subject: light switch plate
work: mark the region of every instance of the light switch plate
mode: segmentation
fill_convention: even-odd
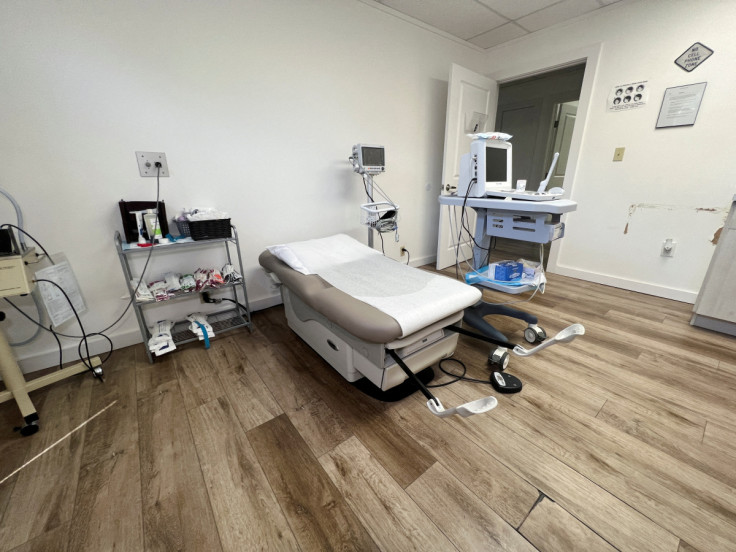
[[[623,160],[625,149],[625,147],[619,147],[615,149],[613,159],[614,162],[619,162]]]
[[[166,177],[170,176],[165,153],[161,152],[136,152],[136,156],[141,177],[157,177],[155,176]],[[155,165],[156,162],[161,162],[160,172]]]

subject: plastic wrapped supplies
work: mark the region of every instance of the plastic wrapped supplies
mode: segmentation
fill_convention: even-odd
[[[231,284],[234,283],[238,283],[242,281],[242,276],[235,269],[232,264],[227,264],[222,268],[221,273],[225,283]]]
[[[222,219],[230,219],[229,215],[225,212],[212,208],[203,208],[199,209],[192,209],[191,211],[183,213],[183,216],[189,221],[213,220]]]
[[[486,282],[509,287],[531,286],[538,289],[543,293],[546,282],[546,278],[543,267],[537,262],[522,259],[515,261],[501,261],[496,263],[492,263],[477,270],[466,273],[465,280],[467,284],[472,285]]]
[[[152,336],[148,342],[148,347],[151,352],[157,356],[160,356],[176,349],[171,333],[174,323],[168,320],[163,320],[157,322],[151,329]]]
[[[204,340],[208,345],[209,339],[215,336],[214,332],[211,326],[207,321],[206,315],[202,313],[193,313],[186,316],[189,321],[190,321],[189,330],[193,332],[197,336],[199,340]]]
[[[139,285],[137,280],[131,280],[131,285],[136,291],[135,296],[137,302],[164,301],[187,293],[206,291],[210,289],[216,289],[222,286],[241,283],[243,279],[231,264],[227,264],[220,270],[213,268],[199,268],[193,273],[183,274],[168,272],[147,284],[143,283]]]

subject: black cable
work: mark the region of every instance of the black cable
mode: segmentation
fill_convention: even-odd
[[[80,318],[69,296],[62,286],[52,280],[46,279],[36,279],[35,283],[43,282],[48,283],[59,289],[62,293],[70,306],[82,333],[82,341],[79,346],[78,349],[80,353],[80,359],[91,372],[97,377],[99,377],[94,370],[91,359],[87,340],[87,336]],[[81,345],[83,341],[86,351],[87,362],[81,355]]]
[[[481,380],[464,376],[467,372],[467,368],[463,362],[453,357],[441,359],[438,365],[439,369],[445,374],[455,378],[454,380],[440,384],[431,385],[427,385],[427,387],[441,387],[446,386],[461,380],[471,382],[491,385],[490,380]],[[462,374],[456,374],[446,370],[443,366],[443,362],[450,362],[450,361],[458,363],[463,368]]]
[[[477,177],[470,180],[463,200],[463,204],[461,208],[460,227],[458,231],[458,235],[456,243],[456,261],[455,263],[456,279],[460,280],[459,267],[459,254],[462,241],[462,231],[465,227],[464,222],[466,207],[467,202],[470,191],[474,182],[477,182]]]
[[[57,343],[58,348],[59,352],[59,370],[61,370],[63,365],[63,350],[61,342],[59,338],[54,331],[52,325],[50,325],[48,329],[48,330],[54,337]]]
[[[485,259],[490,263],[490,255],[494,242],[492,238],[487,249],[476,241],[475,237],[468,225],[469,220],[466,222],[466,218],[467,203],[473,183],[477,183],[477,178],[472,178],[469,183],[463,201],[461,209],[460,224],[456,245],[456,261],[455,265],[456,279],[460,279],[459,266],[459,253],[462,241],[462,236],[463,230],[466,232],[473,247],[486,251]]]
[[[21,232],[28,237],[35,243],[39,246],[44,253],[51,262],[53,264],[55,264],[46,250],[36,239],[27,232],[21,228],[15,225],[9,223],[5,223],[0,225],[0,229],[7,227],[14,228],[18,231]]]
[[[221,298],[222,301],[228,301],[236,304],[241,308],[242,308],[245,313],[248,313],[248,309],[244,305],[237,301],[229,298]]]
[[[151,241],[150,249],[147,256],[143,269],[138,279],[138,283],[133,291],[131,298],[121,315],[111,324],[99,332],[97,333],[101,334],[107,331],[120,322],[132,305],[135,299],[135,295],[142,284],[144,276],[153,253],[154,246],[153,237],[150,237]],[[157,170],[156,181],[157,185],[156,200],[155,206],[156,209],[157,219],[159,214],[160,184],[160,175],[161,163],[156,161]]]
[[[111,339],[106,335],[102,333],[98,332],[94,332],[92,333],[86,334],[87,338],[93,337],[94,336],[98,336],[102,337],[106,339],[109,345],[109,349],[105,357],[101,359],[100,364],[101,365],[108,361],[112,354],[114,347]],[[81,346],[84,341],[80,341],[78,345],[78,354],[81,358],[82,355],[81,350]]]
[[[440,384],[426,385],[430,388],[434,388],[443,387],[455,383],[463,379],[467,371],[466,366],[461,362],[453,358],[446,359],[442,359],[439,364],[439,367],[442,372],[456,379]],[[461,375],[454,374],[447,371],[442,368],[442,362],[447,360],[454,360],[461,364],[463,371]]]

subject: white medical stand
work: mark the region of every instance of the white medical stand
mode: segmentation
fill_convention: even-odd
[[[492,237],[501,237],[542,244],[564,237],[564,223],[560,220],[562,215],[576,210],[578,204],[572,200],[562,199],[547,201],[529,201],[513,199],[481,198],[463,197],[456,195],[443,195],[439,197],[439,204],[471,208],[477,213],[474,233],[473,260],[473,268],[478,269],[483,261]],[[508,293],[516,294],[533,290],[533,286],[509,286],[487,282],[481,282],[484,286]]]
[[[362,148],[366,148],[383,151],[383,146],[357,144],[352,147],[352,154],[349,158],[355,172],[361,175],[366,194],[372,203],[361,204],[361,224],[368,227],[368,246],[372,248],[374,244],[373,235],[374,230],[381,233],[395,232],[395,242],[399,241],[398,233],[397,216],[400,207],[392,201],[378,185],[374,185],[373,176],[383,174],[385,167],[382,160],[380,165],[374,165],[364,166],[361,161],[362,157],[361,152]],[[377,201],[373,199],[374,191],[378,191],[384,201]]]

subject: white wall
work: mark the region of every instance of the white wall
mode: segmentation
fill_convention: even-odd
[[[257,265],[257,255],[269,244],[347,232],[365,241],[367,231],[358,225],[362,187],[346,160],[354,142],[377,143],[387,146],[387,173],[378,181],[401,207],[400,244],[387,239],[387,253],[397,258],[402,244],[416,261],[435,257],[447,80],[452,61],[481,72],[486,58],[482,52],[423,29],[357,0],[176,2],[172,1],[4,0],[0,5],[0,86],[4,103],[0,112],[0,184],[22,204],[27,230],[52,253],[64,251],[74,268],[89,309],[82,318],[88,332],[100,328],[115,319],[124,306],[125,285],[113,244],[113,232],[121,229],[118,200],[154,200],[155,180],[139,178],[134,151],[165,151],[172,176],[162,180],[162,194],[170,214],[183,206],[214,206],[228,211],[240,232],[251,304],[257,307],[275,303],[274,293]],[[16,351],[26,370],[55,364],[56,345],[50,335]],[[123,323],[109,332],[118,347],[141,340],[134,317],[129,313]],[[33,329],[5,304],[10,320],[2,323],[12,341],[20,339]],[[4,200],[0,206],[0,222],[16,222],[11,208]],[[151,276],[167,269],[162,263],[151,267]],[[61,331],[78,332],[70,323]]]
[[[584,120],[573,139],[582,144],[566,185],[579,205],[578,211],[567,216],[567,235],[557,243],[555,272],[694,303],[714,249],[711,239],[722,225],[736,188],[736,158],[733,145],[736,120],[733,99],[736,88],[736,39],[732,30],[736,27],[736,2],[729,0],[705,0],[698,2],[675,0],[641,0],[616,4],[569,24],[549,29],[490,50],[487,72],[497,79],[507,79],[579,57],[586,52],[598,57],[597,63],[589,64],[579,114]],[[665,88],[707,81],[707,89],[694,127],[654,129]],[[606,99],[614,84],[649,80],[650,97],[646,107],[622,113],[606,112]],[[687,73],[672,62],[697,40],[716,52],[692,73]],[[678,242],[674,258],[660,257],[661,244],[665,238],[673,238]],[[612,163],[615,147],[626,147],[624,162]]]

